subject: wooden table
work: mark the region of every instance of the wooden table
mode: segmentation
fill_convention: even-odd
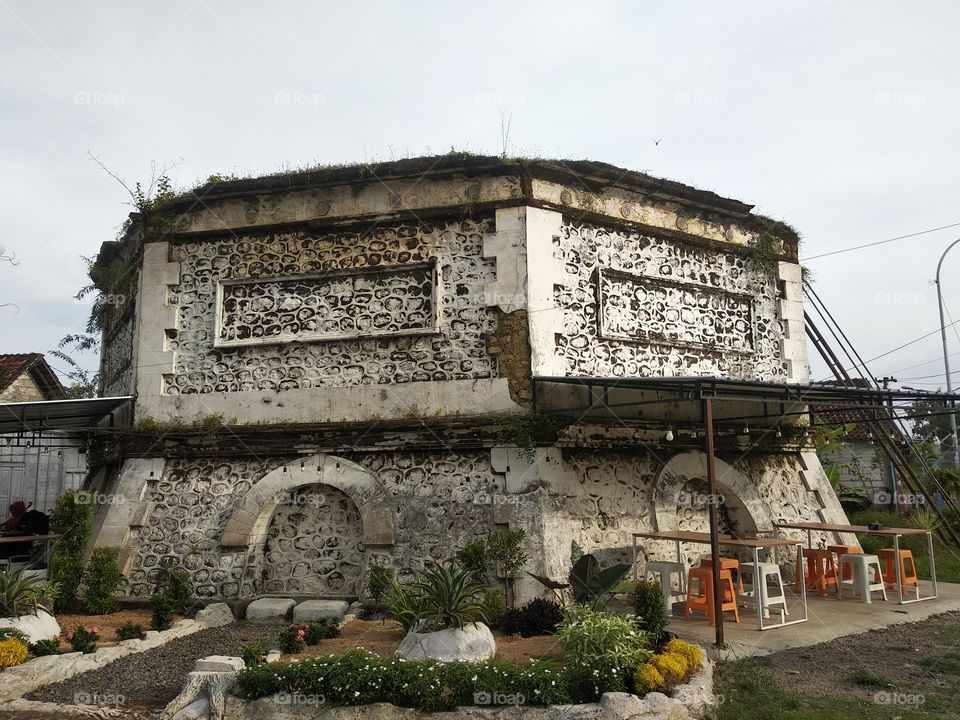
[[[760,562],[759,555],[761,550],[769,551],[781,547],[797,546],[799,553],[802,546],[802,541],[776,537],[755,537],[737,538],[727,535],[719,535],[718,540],[719,545],[746,548],[751,550],[753,555],[753,583],[754,603],[757,609],[758,630],[766,630],[806,622],[808,618],[806,591],[806,584],[801,582],[801,594],[803,610],[803,618],[785,622],[786,613],[781,612],[781,623],[764,625],[760,589],[761,576],[759,566]],[[641,538],[672,541],[676,544],[677,563],[683,564],[680,545],[684,542],[710,545],[711,541],[710,534],[705,532],[681,531],[651,531],[647,532],[632,533],[633,561],[633,571],[634,581],[638,580],[637,556],[637,539]]]
[[[0,545],[4,544],[23,543],[31,543],[39,541],[45,544],[43,555],[44,562],[49,565],[49,559],[50,542],[59,538],[57,534],[34,535],[26,534],[12,534],[7,531],[0,537]],[[1,558],[0,565],[4,565],[9,566],[9,558]]]
[[[778,529],[798,529],[807,531],[808,548],[812,548],[812,532],[816,531],[858,534],[867,534],[892,537],[894,545],[896,587],[899,605],[908,604],[937,598],[938,590],[933,549],[932,535],[931,531],[916,528],[893,528],[885,527],[874,529],[864,525],[852,525],[806,522],[796,523],[774,523],[774,527]],[[900,537],[926,535],[933,594],[921,597],[919,593],[919,578],[917,588],[917,598],[904,600],[901,585],[901,564],[899,558],[899,543]],[[803,568],[799,563],[797,568]]]

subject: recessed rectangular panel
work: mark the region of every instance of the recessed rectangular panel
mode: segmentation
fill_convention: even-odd
[[[608,340],[677,346],[747,354],[754,352],[755,334],[753,300],[750,296],[696,284],[649,277],[600,268],[597,277],[599,336]]]
[[[296,342],[311,342],[438,333],[439,315],[436,266],[433,262],[380,268],[371,268],[303,275],[223,281],[218,285],[215,346],[224,347]]]

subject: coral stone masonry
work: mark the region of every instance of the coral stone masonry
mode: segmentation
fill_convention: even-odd
[[[704,486],[703,452],[663,439],[675,419],[663,407],[610,426],[593,417],[547,417],[538,404],[538,377],[710,377],[790,383],[808,382],[797,236],[787,225],[751,213],[751,205],[600,163],[523,160],[454,155],[214,183],[133,216],[123,237],[100,252],[101,276],[123,277],[125,304],[111,312],[104,334],[102,369],[107,394],[136,396],[130,427],[113,435],[91,487],[113,500],[97,509],[96,545],[120,546],[126,596],[147,599],[164,569],[184,568],[199,600],[242,600],[261,597],[349,600],[365,594],[363,580],[370,563],[389,565],[402,577],[501,525],[524,530],[531,573],[562,577],[572,541],[606,561],[629,560],[632,532],[653,529],[702,529],[707,508],[684,501]],[[785,441],[759,451],[719,442],[726,529],[767,530],[776,519],[840,521],[843,514],[814,454]],[[518,580],[519,600],[540,594],[533,580]],[[652,544],[642,548],[645,559],[665,552]]]

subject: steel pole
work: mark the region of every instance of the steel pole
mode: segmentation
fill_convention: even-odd
[[[702,401],[702,412],[705,428],[706,469],[707,474],[709,501],[708,507],[712,571],[714,596],[712,600],[714,604],[715,626],[716,633],[715,644],[718,648],[725,646],[722,609],[723,592],[720,583],[720,572],[719,524],[717,508],[718,495],[715,462],[715,446],[712,398],[707,398]],[[736,602],[736,593],[734,589],[734,599]]]
[[[947,393],[952,395],[952,387],[944,310],[940,276],[942,265],[949,251],[960,242],[959,238],[949,245],[940,257],[937,267],[935,281],[937,289],[938,305],[946,382]],[[955,402],[951,402],[951,411],[949,417],[954,457],[954,466],[960,468],[960,446],[958,446],[958,440]]]

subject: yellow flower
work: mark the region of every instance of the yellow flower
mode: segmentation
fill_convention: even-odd
[[[654,666],[649,663],[645,663],[637,668],[634,678],[635,689],[638,693],[643,694],[666,689],[666,684],[662,675]]]
[[[684,657],[689,675],[697,670],[703,661],[704,657],[704,652],[699,646],[692,644],[678,638],[674,638],[665,645],[665,652],[676,654]]]
[[[11,637],[0,642],[0,668],[10,667],[21,664],[26,660],[28,653],[28,648],[24,643],[16,638]]]
[[[671,653],[663,653],[653,657],[650,662],[662,675],[668,686],[673,686],[683,681],[687,671],[686,659],[682,656]]]

